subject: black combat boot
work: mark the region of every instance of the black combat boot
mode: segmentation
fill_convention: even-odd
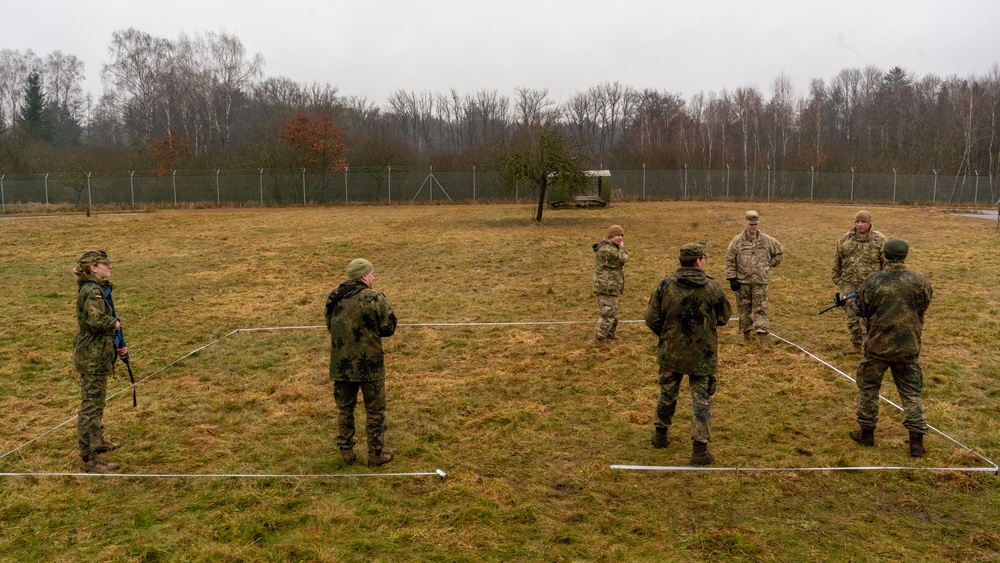
[[[669,440],[667,436],[668,430],[667,428],[662,428],[656,427],[654,429],[654,433],[651,439],[652,446],[657,449],[666,448],[669,443]]]
[[[711,464],[714,460],[714,456],[707,450],[707,443],[694,441],[693,444],[693,450],[691,460],[691,466],[703,466]]]
[[[863,446],[870,447],[874,446],[874,427],[863,427],[859,430],[854,430],[850,432],[850,437],[856,442]]]
[[[921,457],[924,455],[925,451],[923,443],[923,433],[917,431],[909,430],[909,453],[911,457]]]

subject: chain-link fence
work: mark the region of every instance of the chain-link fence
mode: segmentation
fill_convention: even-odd
[[[432,168],[386,167],[327,173],[304,170],[257,170],[175,171],[165,175],[134,172],[118,173],[0,175],[0,207],[4,213],[39,204],[86,208],[94,206],[128,208],[183,205],[266,206],[321,205],[340,203],[450,202],[531,200],[533,191],[527,184],[505,191],[496,172],[471,168],[464,170],[436,170]],[[1000,183],[997,179],[975,175],[950,176],[938,173],[915,174],[760,170],[738,170],[732,167],[721,170],[688,169],[654,170],[645,168],[612,170],[613,199],[653,200],[672,199],[735,199],[864,202],[921,204],[934,203],[967,206],[994,206],[1000,196]]]

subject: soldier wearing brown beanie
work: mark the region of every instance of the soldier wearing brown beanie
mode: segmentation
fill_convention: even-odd
[[[873,229],[871,213],[866,210],[856,212],[854,220],[854,227],[848,232],[841,236],[837,243],[832,272],[832,281],[837,285],[842,296],[846,296],[855,292],[869,275],[881,269],[881,256],[882,248],[886,241],[885,235]],[[864,322],[854,314],[853,303],[849,300],[844,308],[851,341],[854,353],[861,353],[866,336],[866,327]]]

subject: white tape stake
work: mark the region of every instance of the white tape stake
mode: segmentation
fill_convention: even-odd
[[[431,472],[386,473],[336,474],[168,474],[124,473],[86,473],[54,472],[50,473],[38,472],[10,472],[0,473],[0,477],[19,477],[23,476],[38,477],[80,477],[103,478],[252,478],[321,479],[353,477],[396,477],[419,476],[438,476],[443,479],[447,474],[441,468]]]

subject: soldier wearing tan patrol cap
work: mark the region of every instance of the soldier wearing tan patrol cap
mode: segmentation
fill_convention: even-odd
[[[762,352],[770,351],[768,339],[769,329],[769,321],[766,312],[768,300],[769,269],[781,264],[783,257],[783,247],[777,240],[759,230],[759,213],[753,209],[745,212],[745,229],[731,241],[726,254],[725,263],[725,276],[736,296],[739,319],[739,329],[744,335],[744,344],[752,342],[751,333],[756,331]]]

